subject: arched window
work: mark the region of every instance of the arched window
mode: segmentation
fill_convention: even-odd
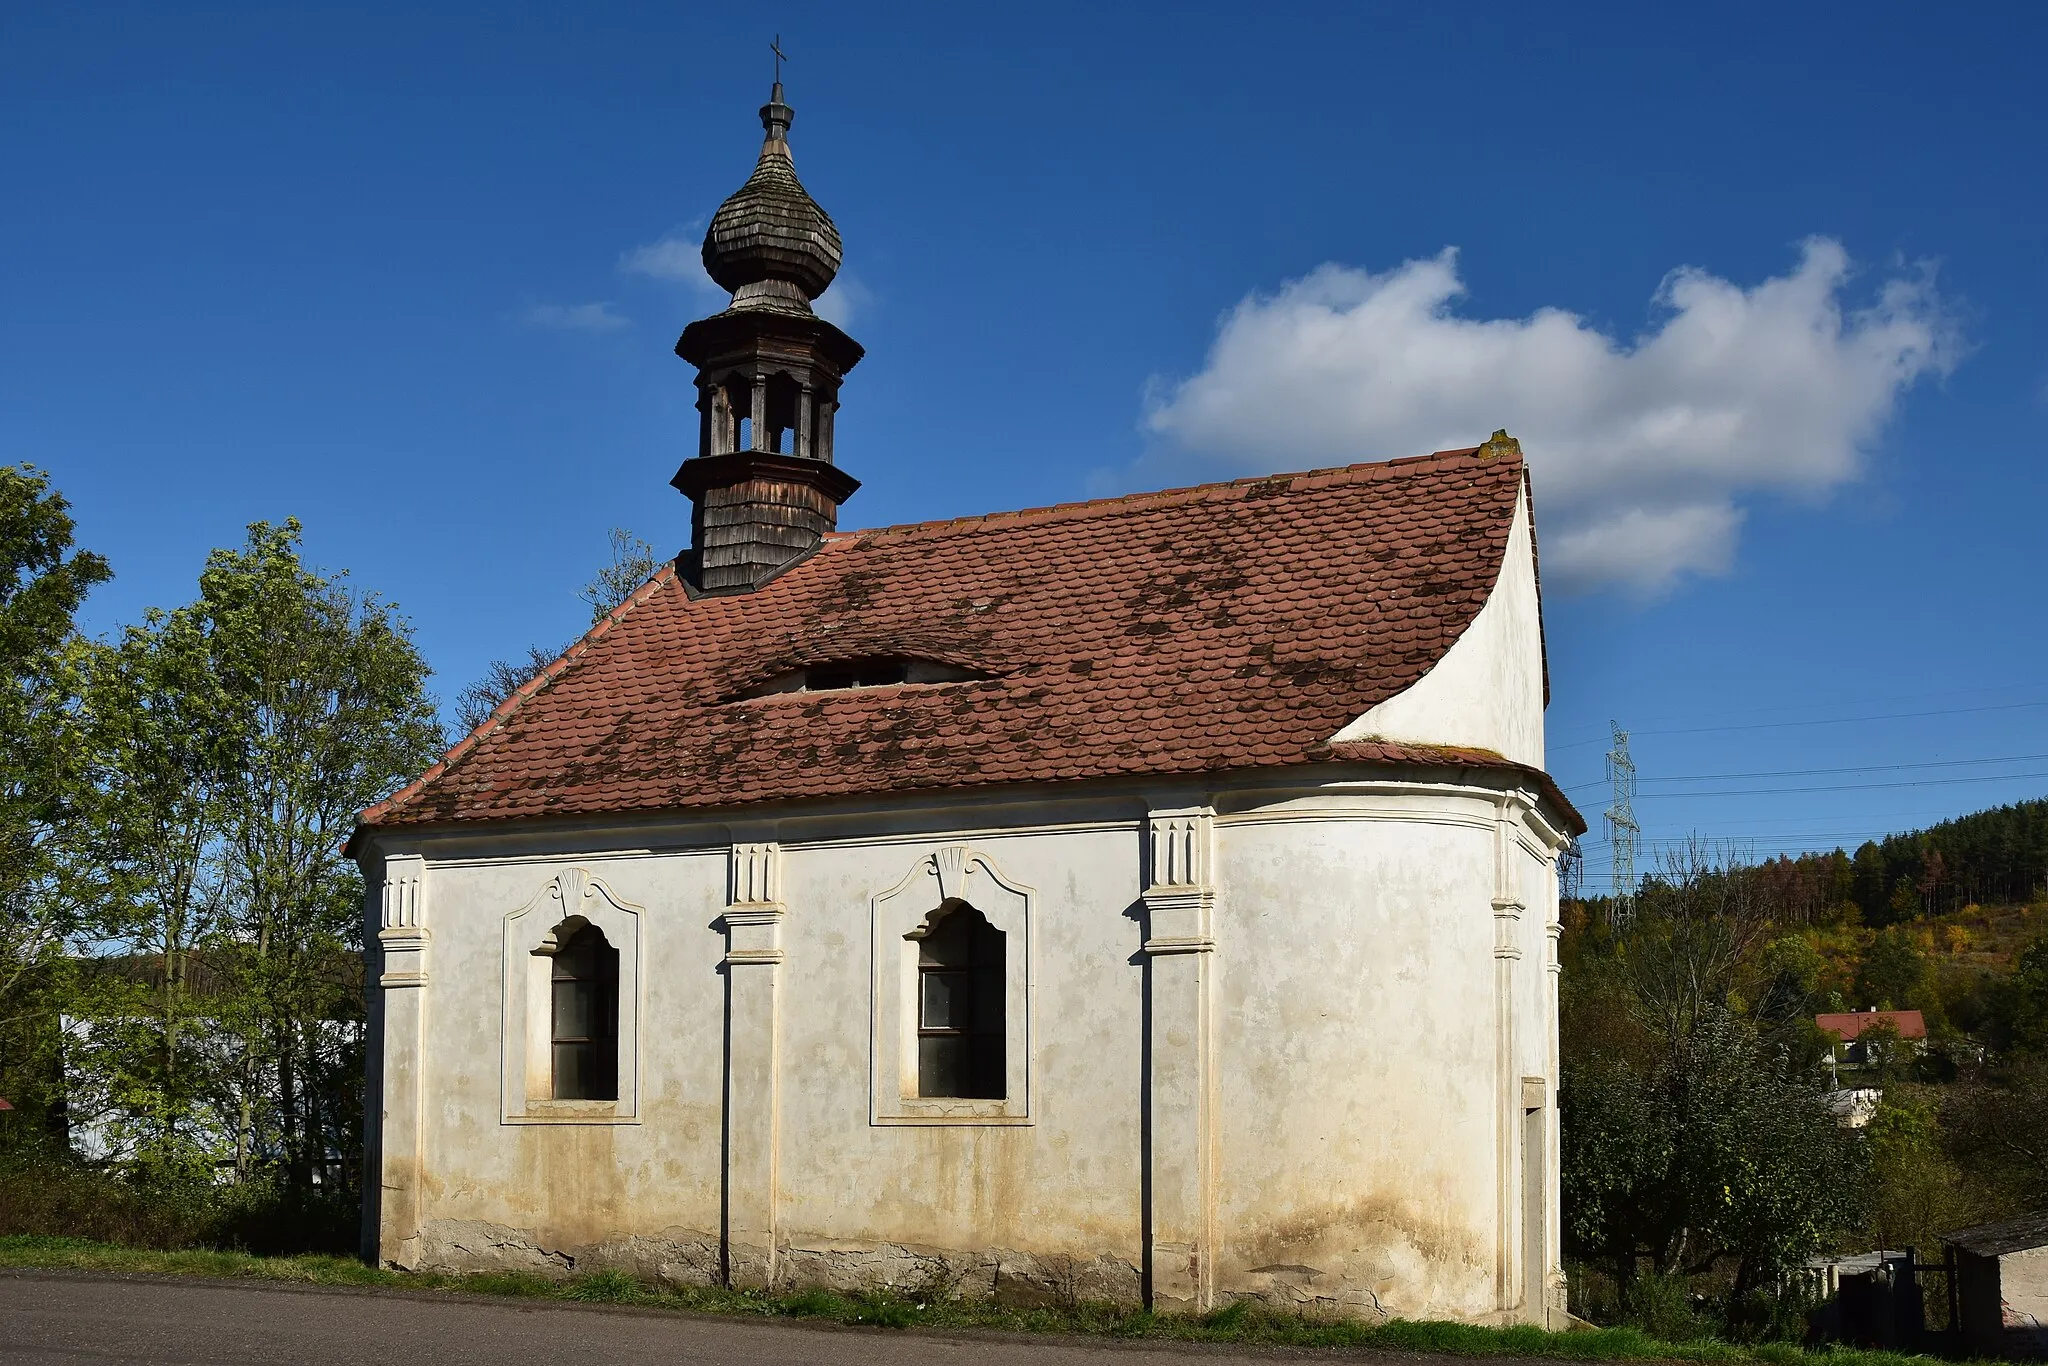
[[[551,1028],[553,1063],[553,1094],[556,1099],[617,1100],[618,1092],[619,954],[595,925],[584,924],[553,954]]]
[[[955,902],[919,940],[918,1047],[919,1096],[998,1099],[1005,1097],[1004,982],[1005,935],[972,906]]]

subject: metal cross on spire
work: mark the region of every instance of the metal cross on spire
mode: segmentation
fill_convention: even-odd
[[[779,87],[781,83],[780,78],[780,68],[783,61],[787,60],[787,56],[779,47],[779,33],[771,43],[771,50],[774,55],[775,69],[774,83]]]

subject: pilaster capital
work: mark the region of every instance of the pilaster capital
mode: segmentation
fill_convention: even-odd
[[[730,965],[774,965],[784,961],[780,927],[786,911],[780,900],[780,846],[775,842],[735,842],[731,849],[729,904],[719,920],[728,940],[724,962]]]
[[[780,845],[771,841],[736,842],[731,846],[728,903],[733,906],[776,904],[780,902]]]
[[[1214,948],[1212,914],[1214,901],[1213,866],[1214,810],[1206,806],[1153,809],[1147,813],[1145,888],[1142,899],[1147,915],[1147,937],[1142,948],[1151,955],[1212,952]]]
[[[1156,888],[1206,888],[1212,884],[1214,808],[1200,806],[1177,808],[1154,808],[1147,813],[1148,855],[1145,883],[1149,891]]]
[[[426,927],[427,909],[425,862],[420,854],[388,855],[383,864],[383,880],[379,895],[379,922],[378,938],[381,948],[383,969],[377,981],[386,990],[424,987],[427,981],[426,951],[430,936]]]
[[[416,854],[387,856],[383,866],[383,880],[380,892],[380,930],[423,927],[426,923],[426,886],[424,857]]]

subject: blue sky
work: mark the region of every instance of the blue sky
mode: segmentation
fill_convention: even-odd
[[[838,455],[864,483],[844,522],[870,526],[1468,443],[1505,424],[1531,451],[1548,570],[1552,768],[1596,818],[1607,721],[1633,728],[1647,837],[1738,836],[1758,851],[1841,842],[2048,790],[2048,753],[2048,666],[2039,524],[2048,493],[2048,192],[2037,166],[2048,118],[2035,67],[2048,30],[2040,5],[1108,6],[579,5],[82,6],[12,8],[0,55],[0,458],[48,467],[119,576],[89,606],[94,631],[189,597],[203,556],[257,518],[301,517],[312,557],[399,601],[450,696],[494,658],[569,639],[585,624],[577,594],[618,524],[673,552],[687,539],[688,504],[665,485],[694,433],[688,370],[668,352],[682,325],[720,302],[685,263],[705,218],[751,169],[773,33],[783,35],[798,169],[846,236],[847,272],[827,300],[869,353],[845,388]]]

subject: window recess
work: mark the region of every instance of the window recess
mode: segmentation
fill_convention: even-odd
[[[552,1090],[555,1100],[618,1100],[618,1010],[619,954],[596,926],[585,924],[553,956],[551,1007]]]
[[[1005,1097],[1005,936],[971,905],[955,904],[919,942],[918,1094],[922,1097],[998,1099]]]

